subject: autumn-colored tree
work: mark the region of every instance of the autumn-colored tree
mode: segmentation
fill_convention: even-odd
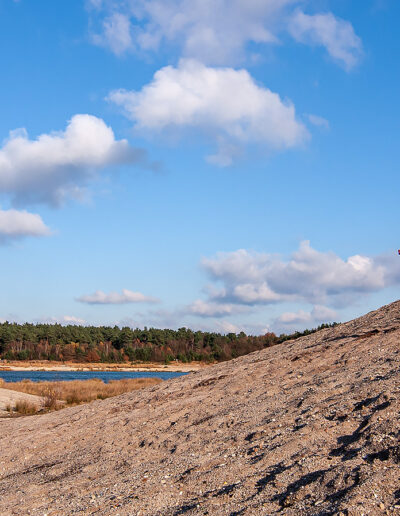
[[[92,349],[90,350],[89,350],[86,357],[86,361],[89,362],[95,363],[96,362],[100,362],[100,357],[96,350]]]

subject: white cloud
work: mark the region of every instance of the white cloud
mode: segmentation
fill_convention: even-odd
[[[219,321],[216,326],[218,332],[225,334],[229,333],[233,333],[237,334],[244,330],[242,330],[242,328],[228,321]]]
[[[92,7],[99,10],[107,18],[111,15],[124,15],[130,24],[130,33],[134,34],[129,47],[147,51],[156,51],[167,45],[177,46],[181,51],[183,56],[197,59],[208,64],[216,65],[237,63],[245,57],[247,46],[251,43],[277,43],[277,37],[275,33],[280,25],[286,8],[293,4],[298,4],[299,0],[131,0],[109,0],[101,3],[97,0],[91,0]],[[109,38],[106,34],[108,27],[103,25],[102,30],[104,42],[109,40],[110,47],[115,53],[120,54],[120,46],[115,47],[113,37]]]
[[[400,284],[400,272],[399,261],[400,259],[398,255],[393,253],[389,255],[381,255],[375,258],[374,262],[385,270],[385,284],[388,286],[392,286]]]
[[[291,325],[301,323],[301,324],[306,323],[308,323],[311,319],[311,314],[302,310],[300,310],[296,312],[286,312],[282,314],[277,318],[277,322],[286,325]]]
[[[113,13],[112,15],[106,18],[103,22],[103,30],[101,34],[95,34],[92,38],[94,43],[100,46],[109,47],[114,54],[121,55],[131,48],[133,45],[131,34],[131,24],[129,19],[126,15],[119,13]]]
[[[44,317],[37,320],[38,323],[49,324],[73,325],[85,325],[86,323],[87,322],[83,319],[78,317],[67,315],[63,315],[65,316],[57,317]]]
[[[215,331],[224,334],[230,333],[234,333],[239,334],[241,331],[248,335],[264,335],[271,331],[270,327],[264,324],[235,324],[228,321],[222,320],[224,321],[216,321],[214,327],[209,329],[208,331]]]
[[[117,304],[140,303],[156,303],[160,301],[154,297],[146,296],[139,292],[134,292],[123,288],[122,293],[114,292],[107,294],[100,290],[91,295],[84,295],[77,298],[77,301],[84,303],[91,304]]]
[[[44,223],[41,217],[37,214],[30,213],[24,210],[20,211],[14,209],[4,210],[0,210],[0,242],[4,242],[15,239],[31,236],[36,237],[47,236],[51,234],[50,230]]]
[[[319,305],[315,305],[311,313],[312,319],[318,322],[331,322],[336,321],[334,320],[338,318],[338,315],[336,311],[328,307]]]
[[[322,323],[331,323],[339,320],[339,316],[337,312],[328,307],[320,305],[315,305],[311,311],[306,311],[301,309],[295,312],[284,312],[274,320],[271,326],[272,330],[277,334],[286,333],[286,334],[304,330],[306,328],[310,329],[316,327]]]
[[[246,311],[246,307],[239,307],[234,304],[228,304],[218,303],[200,300],[196,300],[190,305],[186,309],[187,313],[202,317],[220,317]]]
[[[278,317],[275,324],[278,323],[284,325],[292,326],[298,324],[314,324],[324,322],[331,322],[335,320],[338,316],[336,311],[324,306],[316,305],[311,312],[303,311],[305,310],[299,310],[296,312],[285,312]]]
[[[259,51],[260,45],[280,43],[279,35],[288,31],[299,42],[324,46],[332,57],[349,68],[355,65],[361,55],[361,40],[356,34],[350,22],[336,17],[331,12],[306,15],[297,7],[311,4],[310,0],[106,0],[89,0],[92,7],[91,16],[93,22],[96,12],[100,17],[100,32],[94,37],[94,41],[108,46],[115,54],[120,55],[128,50],[157,51],[166,47],[176,47],[180,55],[198,60],[208,65],[231,65],[254,57],[254,52]]]
[[[85,324],[86,321],[84,319],[73,316],[66,315],[62,317],[63,322],[64,322],[68,324],[77,324],[81,325]]]
[[[336,17],[331,13],[308,15],[299,10],[292,17],[289,24],[289,30],[291,34],[297,41],[313,45],[324,46],[332,58],[341,63],[347,69],[351,69],[358,63],[362,53],[362,44],[360,39],[356,34],[350,22]]]
[[[133,328],[141,328],[148,327],[177,329],[184,327],[189,328],[195,331],[216,332],[225,334],[228,333],[238,333],[243,332],[250,335],[263,335],[271,330],[269,326],[265,324],[239,323],[237,324],[228,320],[211,318],[206,322],[204,318],[195,320],[183,320],[188,313],[182,310],[170,311],[161,311],[136,314],[131,317],[127,317],[112,323],[122,327],[127,326]]]
[[[143,159],[143,151],[131,148],[126,140],[117,141],[111,128],[107,126],[103,120],[93,116],[81,114],[73,116],[64,132],[56,132],[41,135],[35,140],[29,139],[25,129],[12,131],[0,150],[0,191],[11,195],[15,204],[20,205],[41,202],[58,206],[67,196],[77,196],[88,181],[93,178],[94,172],[107,166],[136,162]]]
[[[222,165],[230,164],[238,146],[254,143],[259,144],[266,148],[283,149],[298,146],[307,140],[309,135],[303,124],[296,119],[295,108],[291,102],[282,100],[279,95],[257,84],[246,70],[235,70],[231,68],[210,68],[196,61],[182,59],[177,67],[167,66],[156,72],[152,82],[138,91],[117,90],[111,93],[108,98],[123,109],[126,115],[135,122],[136,129],[141,130],[158,131],[194,128],[198,129],[222,142],[219,154],[209,158]]]
[[[296,301],[321,304],[340,305],[350,304],[359,294],[378,291],[393,283],[392,264],[389,268],[382,259],[356,255],[344,260],[332,252],[324,253],[314,250],[306,240],[289,260],[285,261],[281,257],[265,253],[253,253],[246,250],[240,250],[229,253],[220,253],[213,259],[203,259],[202,265],[214,281],[222,284],[222,288],[213,295],[212,302],[223,303],[234,303],[251,305],[290,302]]]
[[[329,121],[326,119],[320,116],[312,114],[308,114],[307,117],[311,124],[315,125],[314,126],[322,128],[328,130],[330,127]]]

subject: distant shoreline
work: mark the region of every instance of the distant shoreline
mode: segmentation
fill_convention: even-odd
[[[67,362],[45,361],[0,361],[0,372],[3,371],[104,371],[127,372],[191,372],[198,371],[208,366],[199,362],[186,363],[176,362],[169,364],[146,363],[132,364],[98,363],[79,363]]]

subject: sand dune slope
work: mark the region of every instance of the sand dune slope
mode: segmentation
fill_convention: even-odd
[[[46,415],[0,421],[0,514],[65,515],[81,514],[114,515],[259,515],[400,514],[400,301],[351,322],[168,382],[148,389]]]

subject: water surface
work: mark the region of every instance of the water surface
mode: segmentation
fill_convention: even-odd
[[[166,380],[184,375],[189,373],[175,372],[152,372],[148,371],[144,372],[110,371],[0,371],[0,377],[7,382],[18,382],[27,379],[35,382],[44,381],[60,381],[87,380],[95,378],[99,378],[106,383],[110,380],[117,380],[131,378],[160,378]]]

